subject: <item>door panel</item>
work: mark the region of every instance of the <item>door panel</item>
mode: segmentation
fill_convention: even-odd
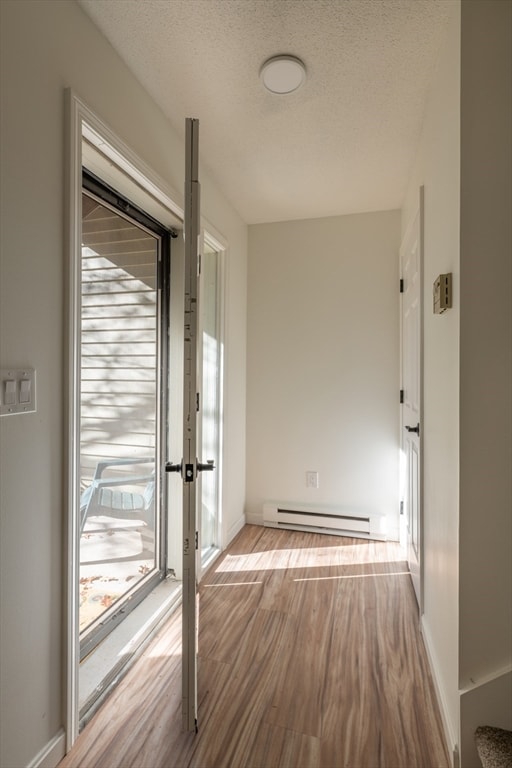
[[[421,292],[422,252],[422,215],[423,207],[421,198],[421,205],[401,248],[401,264],[403,287],[401,311],[402,337],[402,385],[403,395],[402,418],[402,451],[405,459],[404,498],[402,499],[407,523],[407,542],[408,560],[413,584],[420,607],[422,607],[421,550],[422,513],[421,504],[421,441],[422,391],[421,341],[422,315]]]
[[[412,550],[409,555],[409,560],[414,559],[415,563],[419,563],[420,554],[419,549],[419,484],[419,453],[417,447],[412,440],[408,440],[408,444],[409,456],[408,460],[409,466],[409,488],[408,495],[409,517],[409,548]],[[417,574],[413,572],[413,579],[417,578]]]
[[[199,288],[199,274],[200,192],[198,178],[198,135],[199,125],[197,120],[186,119],[185,203],[185,258],[184,359],[183,457],[181,467],[183,482],[183,647],[182,670],[182,711],[184,731],[197,731],[197,646],[198,624],[197,585],[198,561],[197,484],[197,343]]]

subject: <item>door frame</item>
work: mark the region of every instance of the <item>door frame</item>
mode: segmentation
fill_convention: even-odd
[[[420,432],[418,441],[419,447],[419,502],[418,529],[419,545],[418,549],[419,587],[418,601],[420,616],[424,613],[424,559],[423,552],[424,530],[424,462],[425,439],[424,406],[424,309],[425,305],[424,296],[424,206],[425,193],[424,186],[420,186],[418,197],[418,203],[409,222],[400,246],[399,268],[401,280],[403,275],[403,252],[410,239],[413,226],[418,218],[419,230],[419,342],[418,356],[419,416]],[[404,420],[404,408],[400,406],[400,481],[399,494],[401,515],[403,512],[405,500],[407,476],[406,458],[402,448],[405,425]],[[404,386],[403,372],[404,368],[403,299],[402,286],[400,292],[400,381],[401,403]],[[405,543],[407,550],[407,560],[409,560],[409,537]],[[400,522],[400,540],[403,545],[402,532],[402,516]]]
[[[79,333],[80,329],[80,280],[78,256],[81,246],[82,143],[85,138],[97,147],[156,201],[158,205],[179,221],[184,222],[183,196],[170,186],[149,166],[69,88],[65,90],[65,210],[66,288],[68,331],[66,343],[67,393],[67,425],[65,437],[66,475],[64,537],[65,584],[64,589],[64,662],[66,711],[65,716],[67,753],[79,734],[79,566],[79,532],[78,517],[75,513],[78,508],[80,495],[79,470],[79,448],[76,438],[79,427],[80,405],[79,399],[80,363]],[[222,253],[221,263],[223,272],[221,286],[222,293],[228,280],[227,241],[203,218],[206,240],[216,250]],[[222,466],[218,473],[222,478]],[[224,323],[221,327],[224,338]]]
[[[217,441],[216,466],[222,466],[224,409],[224,367],[225,315],[224,308],[225,286],[224,282],[225,266],[225,250],[219,250],[211,236],[207,232],[202,232],[203,246],[201,253],[200,291],[202,308],[198,321],[198,337],[204,341],[204,326],[202,321],[205,291],[204,282],[205,270],[204,266],[209,256],[206,252],[205,246],[209,247],[216,256],[216,327],[217,333],[216,340],[219,344],[218,389],[218,415],[217,426],[218,430]],[[217,516],[215,521],[214,546],[203,560],[201,545],[198,567],[199,580],[218,555],[222,538],[222,473],[216,473],[216,480],[217,484],[216,495]],[[201,389],[200,413],[201,417],[198,421],[198,445],[203,453],[203,460],[206,455],[203,449],[204,410],[205,394]],[[198,380],[201,384],[201,388],[204,382],[204,353],[198,357]],[[199,475],[199,492],[202,497],[203,477]],[[203,542],[203,531],[201,531],[200,546]]]

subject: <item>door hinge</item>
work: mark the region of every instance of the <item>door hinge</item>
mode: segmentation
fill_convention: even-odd
[[[404,279],[401,278],[399,282],[400,293],[404,293]]]
[[[196,551],[198,550],[199,542],[198,535],[198,531],[196,531],[195,534],[195,547]]]
[[[196,393],[196,411],[199,412],[200,410],[200,393]]]
[[[404,402],[404,389],[400,389],[400,404],[403,404]]]

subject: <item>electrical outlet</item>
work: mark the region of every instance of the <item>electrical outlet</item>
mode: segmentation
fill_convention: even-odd
[[[319,488],[319,473],[316,471],[306,471],[306,487],[315,488]]]

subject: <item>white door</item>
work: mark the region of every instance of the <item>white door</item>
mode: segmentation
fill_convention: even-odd
[[[402,445],[404,473],[402,488],[402,501],[406,520],[408,561],[412,579],[420,610],[422,609],[422,559],[421,555],[422,539],[421,474],[422,359],[421,352],[422,328],[422,236],[423,188],[420,193],[420,207],[412,223],[403,242],[400,255],[401,259],[402,290],[401,315],[402,345],[401,365],[402,369]]]
[[[183,556],[182,689],[182,716],[183,730],[190,732],[197,731],[197,652],[198,618],[197,577],[199,566],[199,532],[197,502],[200,497],[198,490],[198,472],[214,469],[213,461],[203,463],[197,460],[197,413],[199,405],[198,382],[198,334],[200,310],[199,299],[199,281],[201,257],[199,252],[200,234],[200,189],[198,179],[198,120],[187,118],[186,123],[185,208],[184,232],[185,236],[184,337],[183,414],[183,454],[180,464],[167,464],[168,471],[180,471],[183,484]]]

